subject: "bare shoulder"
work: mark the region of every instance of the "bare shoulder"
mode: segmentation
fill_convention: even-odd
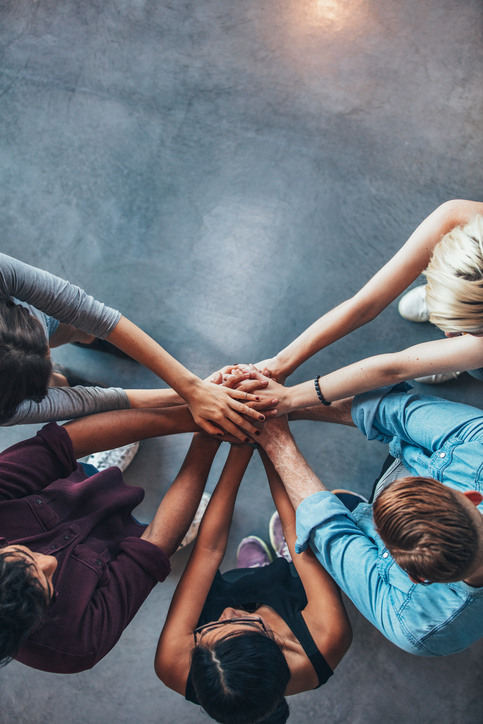
[[[178,640],[174,640],[172,636],[168,635],[163,638],[163,633],[159,640],[154,664],[155,672],[158,678],[169,688],[184,696],[191,662],[192,639],[187,637],[178,638]]]

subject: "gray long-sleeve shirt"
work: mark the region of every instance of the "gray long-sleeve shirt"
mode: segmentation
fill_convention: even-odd
[[[4,254],[0,254],[0,298],[12,298],[28,304],[66,324],[70,324],[101,339],[108,337],[121,318],[121,313],[96,300],[80,288],[54,275],[19,261]],[[26,400],[18,407],[14,416],[8,421],[7,425],[48,422],[54,420],[65,420],[105,411],[130,408],[130,404],[126,392],[120,388],[76,387],[74,388],[50,388],[46,397],[39,403]]]

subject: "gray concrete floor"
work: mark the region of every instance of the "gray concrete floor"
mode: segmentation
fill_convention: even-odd
[[[481,199],[483,66],[482,7],[479,0],[210,0],[104,0],[0,0],[0,168],[2,251],[66,277],[124,312],[198,375],[205,376],[227,362],[256,361],[275,353],[324,312],[355,292],[398,248],[426,215],[447,198]],[[113,652],[91,672],[65,677],[40,673],[13,662],[0,673],[1,724],[120,724],[145,721],[189,723],[208,721],[207,716],[159,683],[152,666],[156,642],[173,591],[187,558],[187,551],[173,559],[173,575],[153,592]],[[292,721],[356,724],[480,724],[483,641],[449,659],[417,659],[394,648],[349,605],[355,643],[331,681],[321,690],[292,698]],[[356,430],[300,422],[293,428],[305,456],[330,487],[343,486],[367,493],[387,451],[377,443],[367,443]],[[392,304],[377,320],[309,360],[289,381],[295,383],[361,358],[439,336],[437,329],[403,321]],[[126,475],[128,483],[144,485],[147,496],[137,515],[148,521],[182,461],[189,440],[183,436],[146,442]],[[258,460],[250,465],[235,514],[226,567],[232,567],[238,540],[250,532],[265,536],[272,505]],[[95,380],[132,387],[157,386],[156,377],[137,365],[74,348],[57,350],[54,357]],[[466,375],[433,391],[442,396],[483,406],[483,386]],[[2,448],[32,433],[32,426],[0,431]]]

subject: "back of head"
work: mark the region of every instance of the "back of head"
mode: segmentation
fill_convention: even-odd
[[[450,488],[431,478],[408,477],[396,481],[387,486],[375,500],[373,508],[374,521],[379,534],[398,565],[415,580],[435,582],[453,582],[463,580],[475,561],[478,549],[478,533],[469,512]]]
[[[15,557],[10,553],[5,553],[0,550],[0,666],[7,664],[17,652],[20,646],[45,618],[49,603],[48,596],[36,577],[32,575],[32,569],[27,560],[21,556]]]
[[[445,332],[457,331],[466,332],[474,332],[483,328],[483,216],[477,216],[464,227],[456,227],[446,234],[436,246],[429,264],[424,273],[427,279],[426,300],[430,314],[430,321]]]
[[[283,695],[290,679],[290,671],[281,647],[271,638],[259,632],[248,632],[237,635],[230,635],[219,640],[212,646],[199,645],[193,649],[191,668],[191,676],[198,700],[208,714],[217,721],[226,724],[284,724],[289,714],[289,709]]]
[[[47,340],[40,322],[30,315],[27,309],[8,300],[0,300],[0,424],[7,422],[14,414],[19,404],[27,399],[39,402],[45,397],[52,368]]]

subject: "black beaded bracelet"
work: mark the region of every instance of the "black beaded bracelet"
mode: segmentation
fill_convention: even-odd
[[[317,395],[321,403],[326,406],[330,406],[331,402],[327,401],[324,397],[320,389],[319,383],[319,379],[322,375],[317,375],[315,378],[314,382]]]

